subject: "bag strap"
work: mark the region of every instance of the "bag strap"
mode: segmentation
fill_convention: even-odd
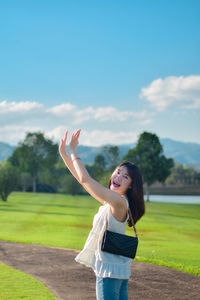
[[[138,237],[137,231],[136,230],[134,221],[132,215],[129,205],[129,202],[128,204],[128,213],[130,217],[132,225],[133,228],[135,233],[136,237]],[[126,201],[127,202],[128,202],[127,198],[123,195],[122,196]]]
[[[136,237],[138,237],[138,236],[135,226],[134,222],[130,208],[128,208],[128,212],[131,220],[132,226],[134,230]]]
[[[138,237],[138,236],[135,226],[134,222],[130,208],[129,206],[128,211],[128,213],[131,219],[132,226],[134,230],[136,237]],[[107,211],[106,218],[106,231],[108,228],[108,213]]]

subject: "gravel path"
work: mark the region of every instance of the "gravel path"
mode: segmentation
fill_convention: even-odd
[[[95,277],[93,271],[86,267],[79,264],[74,261],[77,251],[72,250],[32,245],[6,242],[0,240],[0,261],[24,272],[30,274],[46,285],[56,296],[60,300],[95,300]],[[172,269],[146,263],[134,261],[132,264],[132,275],[129,284],[129,300],[160,300],[164,299],[171,300],[186,300],[190,299],[195,300],[200,299],[200,279],[199,277]]]

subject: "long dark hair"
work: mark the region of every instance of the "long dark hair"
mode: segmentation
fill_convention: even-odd
[[[131,184],[131,188],[128,189],[126,195],[128,199],[129,205],[132,215],[135,224],[144,214],[145,212],[145,207],[143,191],[143,183],[141,174],[139,168],[131,162],[125,161],[120,164],[116,169],[120,168],[121,166],[125,166],[132,181]],[[133,225],[129,217],[128,224],[130,228]],[[111,184],[111,180],[110,178],[109,185],[109,189]]]

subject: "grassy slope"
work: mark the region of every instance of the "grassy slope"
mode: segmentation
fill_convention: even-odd
[[[88,196],[78,196],[74,197],[65,195],[51,194],[13,193],[9,198],[7,203],[0,202],[0,220],[1,226],[0,239],[4,240],[52,246],[81,249],[83,246],[91,227],[93,216],[97,211],[99,206],[98,202]],[[200,233],[200,205],[196,204],[151,203],[146,203],[146,215],[138,222],[137,229],[139,233],[139,247],[137,255],[138,260],[145,261],[168,266],[195,274],[199,274],[200,257],[200,245],[199,241]],[[128,229],[128,233],[133,233],[133,229]]]
[[[11,300],[15,299],[44,300],[56,300],[56,297],[41,283],[31,276],[24,273],[18,270],[16,270],[12,268],[1,263],[0,264],[0,299]]]

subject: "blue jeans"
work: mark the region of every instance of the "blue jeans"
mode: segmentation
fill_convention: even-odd
[[[128,300],[128,279],[123,279],[107,278],[97,277],[96,280],[96,292],[97,300]]]

